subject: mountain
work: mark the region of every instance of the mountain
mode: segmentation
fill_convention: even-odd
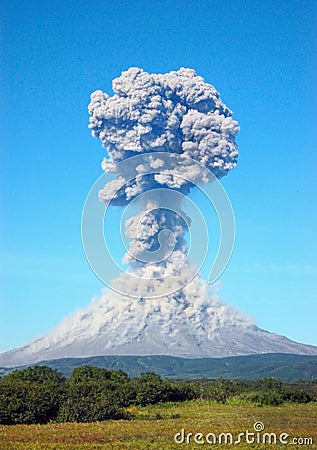
[[[285,337],[260,329],[249,320],[228,306],[222,304],[216,296],[203,297],[200,293],[187,291],[185,299],[175,296],[145,300],[119,296],[119,294],[104,294],[100,299],[96,300],[85,310],[79,311],[63,320],[60,325],[44,336],[23,347],[9,351],[0,355],[0,367],[11,367],[37,363],[37,362],[63,358],[79,358],[95,356],[126,355],[135,355],[139,356],[158,355],[192,358],[217,358],[243,355],[277,353],[307,355],[317,355],[317,347],[295,342]]]

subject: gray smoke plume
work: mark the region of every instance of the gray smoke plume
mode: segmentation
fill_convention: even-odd
[[[106,184],[99,194],[100,199],[118,205],[123,205],[145,192],[151,192],[146,203],[140,206],[141,213],[126,221],[126,234],[131,240],[124,262],[129,264],[135,274],[142,278],[156,279],[165,277],[176,270],[186,272],[191,270],[186,265],[187,246],[184,237],[189,228],[190,220],[182,211],[180,202],[174,202],[170,209],[160,208],[160,199],[156,193],[159,189],[166,188],[187,195],[197,180],[211,181],[206,176],[204,168],[208,168],[215,177],[221,178],[236,166],[238,153],[235,137],[239,129],[238,124],[232,117],[232,113],[221,100],[217,91],[193,70],[184,68],[164,74],[150,74],[138,68],[131,68],[113,81],[114,96],[110,96],[100,90],[92,94],[88,110],[91,116],[89,127],[92,131],[92,135],[100,139],[109,156],[103,160],[102,167],[106,172],[117,173],[117,177]],[[119,163],[135,155],[144,155],[144,160],[136,169],[136,176],[131,179],[120,167]],[[179,156],[174,162],[161,157],[162,153],[172,153]],[[145,252],[153,257],[143,258]],[[196,160],[201,166],[192,163]]]
[[[153,157],[146,160],[152,168],[166,169],[163,174],[158,174],[152,177],[142,176],[142,172],[147,170],[140,166],[140,174],[133,182],[129,182],[113,196],[115,188],[124,183],[124,174],[119,174],[118,179],[108,186],[103,195],[119,201],[129,200],[140,193],[158,186],[188,191],[190,187],[184,178],[176,176],[190,171],[192,167],[164,167],[164,161],[154,157],[156,152],[176,153],[193,159],[207,167],[217,178],[221,178],[236,166],[238,153],[234,138],[239,130],[238,123],[232,119],[232,113],[221,100],[215,88],[206,82],[191,69],[184,68],[165,74],[150,74],[138,68],[131,68],[113,81],[113,97],[97,89],[91,96],[91,102],[88,109],[91,116],[89,125],[93,136],[99,139],[107,150],[109,157],[104,159],[102,166],[105,171],[115,171],[115,164],[137,154],[152,153]],[[199,179],[200,173],[195,176]]]

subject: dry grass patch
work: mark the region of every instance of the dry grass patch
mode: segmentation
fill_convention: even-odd
[[[317,404],[286,404],[280,407],[265,407],[234,405],[221,405],[204,401],[199,402],[195,401],[175,404],[165,404],[133,409],[135,418],[130,421],[109,421],[97,423],[67,423],[59,424],[0,426],[0,450],[7,450],[100,450],[161,450],[215,448],[221,449],[232,448],[236,446],[223,444],[219,445],[178,444],[174,443],[174,435],[183,428],[188,432],[205,434],[212,432],[218,435],[222,432],[231,432],[235,437],[246,430],[253,431],[253,424],[257,421],[264,422],[266,432],[287,433],[292,437],[313,437],[314,445],[291,445],[292,449],[306,448],[315,449],[317,440],[316,422],[317,414]],[[284,444],[269,445],[247,444],[241,443],[237,447],[241,449],[253,448],[262,449],[271,449],[285,448]]]

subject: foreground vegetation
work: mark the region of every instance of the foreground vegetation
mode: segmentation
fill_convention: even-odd
[[[231,448],[235,446],[228,440],[231,435],[234,443],[240,433],[255,433],[254,422],[261,422],[257,437],[258,443],[247,442],[244,434],[239,445],[240,449],[252,448],[267,449],[285,448],[285,444],[278,441],[269,443],[264,439],[277,439],[281,433],[286,433],[288,442],[294,448],[316,448],[317,384],[313,382],[281,383],[278,379],[268,378],[255,381],[227,380],[223,379],[186,381],[178,380],[165,380],[153,373],[145,373],[136,378],[130,378],[121,370],[110,370],[87,366],[75,368],[70,377],[66,379],[61,373],[44,366],[35,367],[13,371],[0,380],[0,450],[73,450],[77,449],[130,450],[171,450],[183,447],[193,449],[202,448],[202,444],[194,443],[194,435],[200,432],[203,440],[210,433],[213,448]],[[294,438],[299,440],[295,446]]]
[[[21,424],[45,424],[51,422],[92,422],[113,419],[118,420],[122,419],[129,420],[135,419],[135,408],[167,402],[182,402],[197,399],[230,404],[265,406],[279,406],[286,402],[309,404],[317,400],[317,384],[306,382],[291,383],[286,384],[272,378],[254,381],[228,380],[223,379],[187,381],[165,380],[153,373],[145,373],[136,378],[131,379],[121,370],[116,371],[87,366],[76,368],[68,379],[58,372],[44,366],[36,366],[11,372],[0,380],[0,424],[8,425]]]
[[[134,417],[131,421],[122,420],[88,423],[52,423],[45,425],[18,425],[10,426],[0,425],[0,450],[141,450],[171,450],[183,448],[194,449],[208,448],[225,449],[233,448],[236,446],[223,443],[209,446],[192,443],[188,445],[174,443],[174,435],[184,429],[186,433],[190,432],[195,433],[200,432],[205,434],[212,432],[218,435],[223,432],[231,432],[235,437],[246,430],[253,431],[254,423],[260,421],[264,424],[266,432],[279,434],[288,433],[289,439],[298,438],[313,438],[313,444],[299,445],[292,445],[291,449],[311,449],[316,448],[317,431],[315,426],[317,411],[317,403],[302,404],[286,403],[278,407],[267,406],[220,404],[212,401],[198,400],[188,402],[159,404],[152,406],[127,408]],[[243,442],[236,447],[243,450],[251,448],[264,449],[274,449],[285,448],[285,444],[247,444]]]

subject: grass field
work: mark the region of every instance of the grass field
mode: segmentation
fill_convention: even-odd
[[[317,431],[316,427],[317,417],[317,404],[285,404],[280,407],[262,407],[242,405],[224,405],[203,401],[193,401],[175,404],[164,404],[143,408],[129,408],[136,417],[130,421],[110,421],[86,424],[68,423],[54,423],[46,425],[28,425],[0,426],[0,450],[71,450],[75,449],[132,450],[161,450],[214,448],[223,449],[236,447],[242,449],[252,448],[263,449],[272,449],[285,448],[285,444],[279,442],[270,444],[267,436],[265,443],[246,443],[243,436],[240,444],[224,443],[225,437],[219,444],[219,433],[232,433],[234,441],[238,439],[238,435],[248,430],[255,433],[255,438],[263,441],[264,433],[276,433],[278,440],[281,433],[288,433],[287,439],[292,449],[306,448],[317,449]],[[214,433],[217,439],[218,444],[195,444],[191,435],[189,443],[176,444],[174,440],[174,434],[180,432],[183,427],[186,433],[203,433],[203,437],[197,437],[198,440],[205,439],[208,433]],[[294,438],[313,438],[313,443],[292,444]],[[254,422],[262,422],[266,428],[257,434],[253,428]],[[208,439],[212,442],[212,434]],[[249,442],[253,436],[249,434]]]

